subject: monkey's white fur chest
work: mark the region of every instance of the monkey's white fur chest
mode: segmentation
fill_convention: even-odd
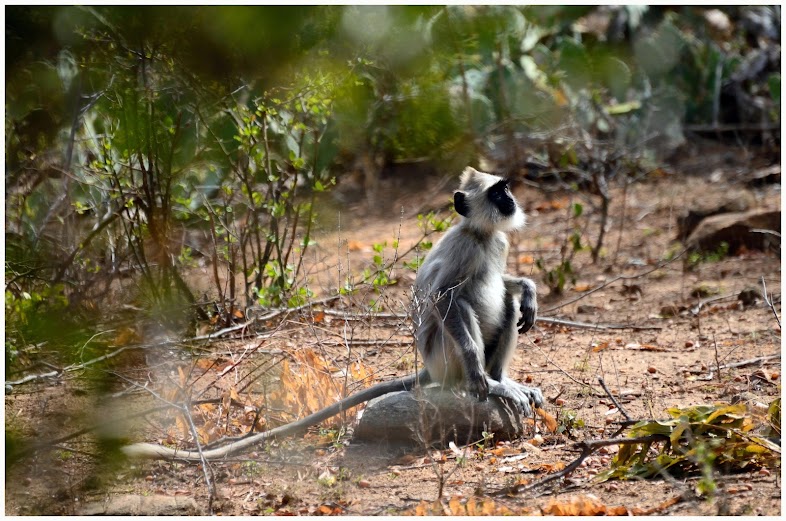
[[[474,307],[484,340],[487,341],[496,334],[504,319],[505,307],[505,288],[503,276],[508,249],[507,237],[502,233],[497,233],[488,246],[490,250],[486,257],[488,261],[483,265],[476,266],[473,295],[470,297],[476,302]]]
[[[478,289],[478,294],[475,298],[476,302],[475,311],[483,316],[477,316],[484,341],[488,341],[495,334],[502,323],[504,316],[504,297],[505,291],[504,282],[501,275],[495,273],[482,283]]]

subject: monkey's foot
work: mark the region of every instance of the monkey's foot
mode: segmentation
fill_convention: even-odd
[[[489,394],[506,398],[512,401],[517,407],[523,416],[532,416],[532,406],[536,407],[541,407],[544,401],[541,391],[537,388],[530,388],[506,378],[501,382],[497,382],[493,380],[489,379],[490,388],[489,389]]]

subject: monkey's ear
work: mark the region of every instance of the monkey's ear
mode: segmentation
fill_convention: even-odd
[[[466,218],[469,218],[470,209],[468,204],[466,200],[466,194],[458,190],[454,195],[454,205],[457,212],[462,216]]]

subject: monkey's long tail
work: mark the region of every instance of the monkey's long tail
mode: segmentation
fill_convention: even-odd
[[[358,392],[330,406],[292,423],[250,436],[221,447],[202,451],[173,449],[152,443],[137,443],[122,448],[123,452],[130,457],[154,459],[172,459],[192,461],[213,460],[223,458],[241,451],[264,441],[296,434],[309,428],[352,407],[386,394],[399,391],[410,391],[416,383],[422,385],[430,381],[427,371],[423,369],[418,374],[388,382],[384,382]]]

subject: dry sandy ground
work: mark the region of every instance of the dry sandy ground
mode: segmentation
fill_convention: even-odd
[[[533,260],[555,265],[572,227],[567,220],[569,196],[521,188],[518,194],[529,214],[530,226],[514,240],[509,269],[539,281],[541,314],[598,326],[583,328],[542,323],[521,338],[511,376],[540,387],[549,401],[545,409],[567,430],[550,434],[540,422],[522,439],[457,455],[452,451],[401,450],[353,442],[347,434],[335,441],[335,430],[314,430],[300,439],[278,441],[212,466],[210,478],[216,488],[212,511],[226,515],[278,513],[367,515],[403,513],[437,498],[442,487],[442,513],[474,497],[485,501],[491,512],[539,513],[550,504],[569,504],[577,498],[602,506],[636,508],[662,515],[781,514],[781,469],[760,469],[734,474],[713,473],[720,490],[714,497],[700,498],[694,493],[698,477],[598,483],[592,478],[609,463],[616,446],[595,454],[567,478],[527,492],[498,495],[499,490],[514,483],[543,477],[575,459],[574,441],[609,438],[623,419],[597,383],[601,376],[634,419],[664,418],[666,408],[742,400],[754,408],[768,404],[781,393],[781,359],[723,369],[725,365],[781,352],[781,332],[771,310],[761,302],[743,307],[736,296],[764,278],[780,309],[781,261],[774,253],[746,252],[686,269],[681,259],[652,270],[673,248],[676,215],[686,206],[718,200],[739,187],[730,171],[725,182],[713,182],[707,177],[664,176],[631,186],[625,198],[615,189],[603,259],[594,266],[586,252],[577,253],[573,263],[578,280],[561,295],[550,295]],[[185,354],[173,346],[148,350],[117,363],[113,370],[122,377],[111,390],[117,397],[96,399],[95,384],[80,379],[28,384],[6,396],[6,421],[31,437],[48,439],[72,433],[89,424],[162,404],[153,394],[128,385],[128,379],[163,394],[183,383],[190,392],[205,391],[214,398],[234,386],[241,402],[250,403],[270,392],[286,353],[309,348],[339,369],[359,360],[381,380],[411,373],[415,359],[407,320],[395,316],[405,313],[413,274],[396,268],[398,283],[375,296],[383,315],[369,314],[362,294],[332,305],[326,315],[317,307],[268,323],[267,337],[223,340]],[[198,512],[207,513],[208,492],[202,467],[192,464],[138,461],[110,464],[90,456],[98,450],[91,435],[74,438],[27,457],[6,471],[6,514],[74,514],[86,504],[125,494],[193,500]],[[322,295],[341,284],[347,272],[359,273],[372,262],[374,243],[388,242],[383,254],[390,260],[397,237],[401,254],[420,238],[414,214],[422,208],[439,207],[450,197],[449,187],[411,197],[399,218],[345,216],[340,234],[334,229],[323,232],[306,262],[315,292]],[[119,422],[113,426],[132,440],[162,441],[179,430],[171,412]],[[780,208],[780,191],[770,187],[754,192],[757,207]],[[627,277],[590,294],[586,291],[623,275]],[[592,238],[598,233],[595,219],[585,233]],[[690,310],[702,300],[711,298],[695,314]],[[220,371],[243,357],[241,362],[219,377]],[[603,329],[603,325],[625,325],[633,328]],[[283,413],[271,411],[271,422]]]

